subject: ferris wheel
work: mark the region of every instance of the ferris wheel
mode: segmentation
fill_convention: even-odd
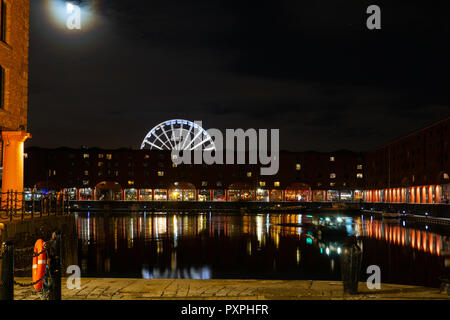
[[[160,123],[151,130],[148,133],[142,142],[141,149],[145,149],[148,148],[152,150],[194,150],[211,151],[215,150],[215,144],[209,133],[196,123],[186,120],[176,119],[178,120],[171,120]]]

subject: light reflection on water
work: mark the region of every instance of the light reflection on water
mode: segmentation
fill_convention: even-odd
[[[383,282],[438,286],[438,277],[444,270],[443,253],[449,252],[449,231],[436,229],[431,227],[407,225],[403,222],[388,223],[371,218],[329,215],[275,214],[241,215],[233,214],[194,214],[136,213],[127,215],[78,214],[76,218],[80,261],[84,275],[95,276],[159,278],[186,278],[195,279],[228,278],[305,279],[340,280],[340,257],[343,244],[350,235],[358,236],[358,243],[363,250],[363,272],[368,265],[375,264],[381,266]],[[362,273],[364,280],[368,276]]]

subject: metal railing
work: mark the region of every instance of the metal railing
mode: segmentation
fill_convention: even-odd
[[[48,193],[38,192],[26,193],[25,192],[9,191],[0,193],[1,198],[0,203],[0,220],[10,220],[8,221],[31,219],[37,217],[63,215],[69,213],[70,209],[69,203],[65,194],[61,192],[57,193]]]
[[[45,243],[45,249],[41,252],[35,252],[33,248],[15,249],[13,242],[6,242],[1,245],[0,252],[0,300],[14,300],[14,285],[21,287],[32,287],[41,282],[42,286],[40,293],[45,300],[61,300],[61,248],[61,233],[54,232],[51,239]],[[31,271],[33,268],[15,268],[15,261],[18,256],[27,259],[30,264],[35,256],[39,258],[44,254],[47,258],[46,263],[48,262],[45,272],[40,278],[33,282],[27,283],[20,283],[15,280],[15,272]]]

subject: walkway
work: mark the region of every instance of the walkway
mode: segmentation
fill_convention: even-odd
[[[226,299],[274,300],[281,299],[285,300],[332,299],[374,300],[387,299],[412,299],[417,300],[428,299],[443,299],[450,300],[450,296],[444,293],[439,293],[439,289],[433,288],[383,284],[380,290],[369,290],[364,283],[360,283],[359,289],[361,293],[355,296],[343,295],[342,282],[330,281],[303,281],[253,280],[196,280],[174,279],[104,279],[82,278],[81,290],[69,290],[65,287],[66,279],[62,281],[63,288],[62,292],[63,300],[124,300],[199,299],[203,300]],[[15,300],[37,300],[41,297],[32,289],[15,286]],[[30,282],[32,279],[16,278],[16,281],[23,283]]]

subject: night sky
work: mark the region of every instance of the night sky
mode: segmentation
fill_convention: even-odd
[[[50,11],[51,3],[63,0],[31,0],[29,130],[34,137],[26,144],[44,147],[81,146],[112,148],[127,147],[138,148],[149,130],[162,121],[172,119],[203,120],[203,128],[280,128],[280,148],[296,151],[368,150],[450,115],[450,4],[446,1],[398,1],[325,0],[315,1],[285,0],[123,0],[81,1],[90,4],[96,18],[80,31],[65,30],[65,18],[53,19]],[[366,25],[366,7],[371,4],[380,5],[382,12],[382,30],[367,30]]]

